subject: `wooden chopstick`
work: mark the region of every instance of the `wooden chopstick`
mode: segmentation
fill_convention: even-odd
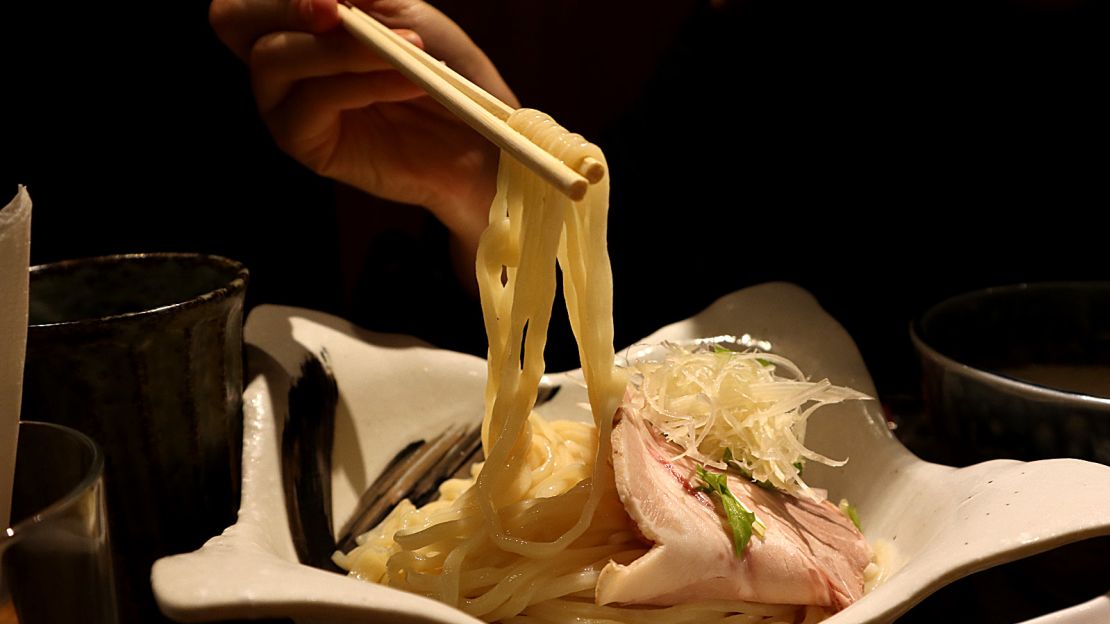
[[[357,7],[346,5],[354,15],[363,19],[365,23],[373,28],[383,36],[391,40],[418,60],[499,119],[506,122],[514,109],[469,80],[451,69],[444,63],[436,59]],[[588,156],[572,166],[592,184],[598,182],[605,175],[605,167],[600,161]]]
[[[360,17],[383,36],[388,38],[450,83],[457,89],[476,102],[492,114],[503,121],[507,121],[514,109],[452,69],[423,50],[402,37],[379,21],[356,7],[350,6],[351,12]],[[572,166],[592,184],[598,182],[605,175],[605,167],[600,161],[588,156]]]
[[[603,164],[591,158],[585,158],[573,168],[538,146],[504,123],[513,109],[395,33],[390,29],[359,9],[341,4],[338,8],[342,23],[351,34],[371,47],[403,74],[421,87],[453,113],[492,142],[509,153],[572,199],[579,200],[584,196],[589,183],[600,180],[606,171]]]

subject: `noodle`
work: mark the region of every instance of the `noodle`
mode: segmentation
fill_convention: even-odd
[[[575,204],[503,152],[488,228],[481,238],[477,261],[477,276],[489,347],[482,441],[486,462],[473,468],[471,479],[453,479],[440,486],[440,499],[419,509],[403,500],[379,526],[359,538],[358,548],[334,558],[354,576],[434,598],[485,620],[510,622],[629,621],[664,624],[691,622],[809,622],[827,615],[822,609],[728,601],[704,601],[664,608],[597,606],[593,591],[602,568],[612,561],[628,564],[647,551],[618,497],[610,462],[612,422],[627,383],[625,372],[614,367],[611,272],[606,245],[608,178],[590,187],[586,197]],[[544,367],[543,355],[556,287],[556,259],[563,276],[564,295],[587,386],[594,423],[548,422],[532,413]],[[541,112],[521,109],[509,119],[510,125],[565,162],[573,163],[588,155],[604,163],[602,151],[579,136],[567,132]]]

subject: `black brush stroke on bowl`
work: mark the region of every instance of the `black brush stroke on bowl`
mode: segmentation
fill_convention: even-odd
[[[430,432],[426,438],[412,442],[397,453],[379,476],[360,497],[351,516],[339,529],[338,549],[345,553],[356,547],[358,537],[376,526],[403,500],[408,499],[416,506],[420,507],[436,499],[440,485],[450,478],[469,478],[471,466],[483,458],[481,439],[482,414],[477,414],[469,424],[452,426],[438,432]],[[543,381],[538,389],[535,406],[538,407],[556,397],[561,387]]]
[[[294,545],[299,560],[306,565],[337,572],[343,572],[330,558],[335,548],[332,519],[331,467],[336,410],[339,398],[338,384],[327,363],[327,352],[323,351],[316,357],[309,357],[302,363],[299,376],[293,380],[288,395],[288,408],[282,434],[282,477],[287,513]]]

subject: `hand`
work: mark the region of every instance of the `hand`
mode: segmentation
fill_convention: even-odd
[[[312,170],[383,198],[426,206],[446,225],[469,256],[486,224],[489,205],[494,193],[498,153],[496,147],[469,128],[340,27],[336,0],[212,0],[210,21],[219,38],[249,65],[255,98],[261,115],[279,147]],[[422,0],[355,0],[356,5],[426,50],[515,108],[518,102],[489,60],[458,25]]]

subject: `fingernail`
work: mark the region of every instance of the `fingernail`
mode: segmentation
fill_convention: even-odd
[[[339,20],[336,0],[304,0],[301,4],[301,13],[305,23],[312,32],[320,32],[325,31],[335,26]]]
[[[395,32],[403,38],[413,44],[419,47],[423,47],[423,43],[421,37],[414,31],[407,29],[395,29]]]

